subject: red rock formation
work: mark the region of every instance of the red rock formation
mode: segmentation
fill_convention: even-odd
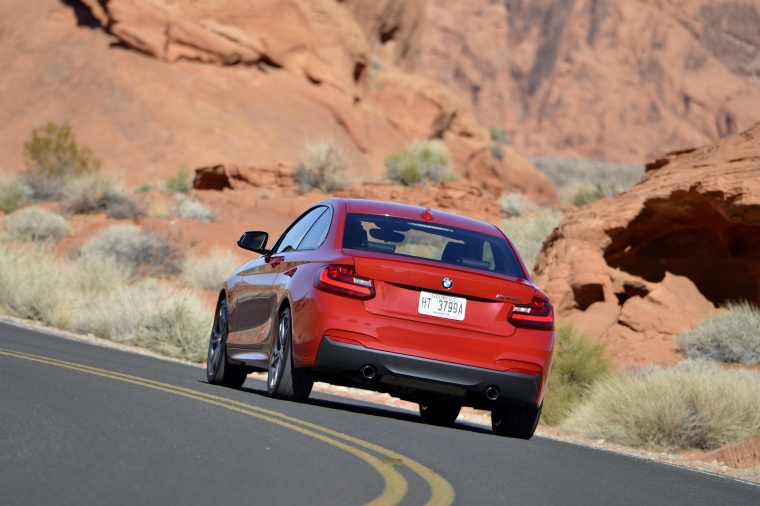
[[[675,337],[724,301],[746,299],[760,304],[760,122],[749,130],[704,147],[670,154],[648,165],[645,177],[639,184],[610,199],[594,202],[567,216],[547,241],[537,261],[535,279],[549,294],[561,316],[577,322],[582,328],[613,343],[613,355],[621,366],[661,350],[663,364],[677,360]]]
[[[532,155],[565,155],[642,163],[664,152],[700,145],[747,128],[760,117],[760,3],[756,0],[687,0],[664,2],[657,0],[507,0],[499,3],[487,0],[436,0],[428,3],[417,71],[456,90],[483,124],[503,127],[520,150]]]
[[[472,154],[487,145],[487,132],[448,88],[398,69],[392,61],[371,69],[373,49],[390,56],[403,67],[414,57],[415,29],[422,17],[424,2],[304,0],[260,0],[254,6],[246,0],[82,0],[70,2],[7,0],[0,7],[0,65],[9,70],[0,75],[0,84],[7,106],[0,110],[0,153],[7,169],[22,169],[21,147],[33,128],[46,123],[69,121],[83,144],[91,146],[107,170],[118,173],[131,185],[163,179],[183,167],[209,166],[226,160],[240,166],[291,167],[300,161],[306,143],[327,138],[344,150],[350,162],[349,175],[354,181],[379,180],[385,176],[384,159],[390,153],[404,149],[413,140],[439,136],[452,150],[454,171],[463,176],[473,165]],[[557,198],[547,181],[520,156],[496,162],[496,175],[533,170],[528,184],[512,188],[551,201]]]

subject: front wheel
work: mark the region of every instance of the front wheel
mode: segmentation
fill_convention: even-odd
[[[420,417],[426,422],[441,425],[449,425],[455,422],[461,410],[461,404],[453,401],[438,401],[436,402],[420,403],[419,406]]]
[[[207,360],[207,379],[210,384],[221,385],[231,388],[239,389],[245,381],[247,373],[244,367],[231,364],[227,361],[226,344],[228,333],[228,316],[226,300],[222,300],[218,305],[212,330],[209,341]]]
[[[272,345],[268,373],[267,385],[268,393],[271,397],[299,402],[303,402],[309,397],[314,381],[310,372],[299,369],[293,367],[292,352],[292,321],[290,308],[284,308],[280,315],[277,330]]]
[[[506,406],[493,410],[491,414],[492,426],[492,430],[497,435],[528,440],[533,436],[539,420],[542,408],[542,405],[537,407],[529,406]]]

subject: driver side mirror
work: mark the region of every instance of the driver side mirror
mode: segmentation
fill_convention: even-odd
[[[268,238],[268,233],[259,231],[249,231],[243,233],[237,241],[237,245],[241,248],[263,254],[267,255],[270,251],[265,248]]]

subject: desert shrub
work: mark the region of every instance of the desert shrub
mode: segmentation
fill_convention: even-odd
[[[108,217],[117,219],[134,218],[143,214],[136,202],[128,195],[111,179],[102,178],[99,174],[95,173],[71,179],[65,183],[63,193],[66,203],[61,206],[62,212],[69,214],[92,214],[106,211]]]
[[[303,156],[304,160],[295,167],[293,178],[299,191],[304,193],[312,189],[318,189],[324,193],[328,193],[346,187],[349,181],[346,172],[348,164],[345,154],[339,147],[328,141],[324,140],[308,143],[305,148]]]
[[[43,253],[41,249],[27,246],[22,248],[11,248],[6,244],[0,243],[0,307],[4,313],[23,318],[42,322],[49,325],[55,325],[57,321],[55,315],[66,292],[63,288],[66,281],[61,271],[56,268],[49,255]],[[55,290],[59,286],[61,290]]]
[[[30,199],[32,195],[32,189],[25,181],[19,178],[9,178],[4,176],[0,176],[0,212],[9,213],[14,211]]]
[[[9,248],[0,244],[0,308],[9,314],[41,322],[61,329],[90,334],[128,344],[142,346],[170,356],[200,362],[205,358],[205,344],[211,324],[211,315],[192,294],[165,286],[153,280],[133,281],[126,266],[107,255],[92,255],[69,261],[55,257],[37,248]]]
[[[165,180],[163,186],[166,192],[170,194],[184,194],[190,191],[193,187],[193,182],[190,177],[190,172],[184,167],[179,169],[176,173]]]
[[[38,207],[30,207],[13,212],[4,218],[3,223],[9,240],[28,241],[56,242],[69,233],[69,227],[67,221],[61,216],[57,214]]]
[[[608,198],[636,184],[643,176],[645,169],[641,166],[596,160],[564,158],[535,157],[530,160],[540,170],[545,173],[557,190],[561,198],[566,202],[570,202],[576,205],[582,205],[603,198]]]
[[[76,329],[82,332],[86,331],[98,336],[118,342],[144,347],[169,356],[200,362],[205,358],[205,345],[211,325],[211,316],[195,296],[175,288],[164,286],[152,279],[147,279],[131,284],[124,284],[112,289],[109,297],[95,300],[87,307],[87,314],[76,322]],[[119,304],[118,310],[114,310],[113,304]]]
[[[86,244],[79,250],[84,257],[94,257],[108,256],[122,263],[140,274],[161,276],[177,274],[181,272],[183,254],[173,239],[167,236],[145,231],[134,225],[114,225],[99,232]]]
[[[528,269],[532,271],[537,257],[541,250],[545,241],[551,233],[559,224],[564,216],[562,212],[547,207],[534,212],[528,213],[520,216],[504,220],[502,224],[502,228],[514,243]]]
[[[511,145],[511,141],[506,133],[504,129],[498,127],[491,125],[493,126],[489,126],[489,135],[491,142],[495,143],[498,145]]]
[[[450,156],[445,145],[440,140],[427,140],[414,143],[404,151],[388,155],[384,161],[389,179],[407,186],[418,184],[425,182],[438,183],[451,179],[450,165]]]
[[[593,438],[602,438],[614,443],[653,450],[698,449],[712,449],[726,444],[744,440],[760,433],[760,372],[736,369],[726,370],[710,361],[686,360],[671,368],[652,367],[606,378],[596,383],[592,388],[585,402],[573,411],[562,425],[566,429]]]
[[[500,197],[499,202],[502,214],[508,217],[517,217],[530,212],[534,212],[538,210],[538,206],[530,198],[523,194],[514,192],[504,194]]]
[[[699,322],[693,329],[683,332],[678,338],[682,353],[686,356],[692,358],[704,358],[724,362],[734,362],[751,365],[760,364],[760,307],[745,301],[736,303],[730,302],[723,306],[722,311],[708,316]]]
[[[178,217],[195,219],[204,222],[211,222],[215,220],[215,216],[213,212],[201,202],[187,195],[182,194],[178,194],[174,203],[173,210],[173,214]]]
[[[500,160],[500,161],[504,159],[505,153],[502,144],[491,144],[489,147],[489,151],[491,155],[494,159]]]
[[[185,258],[182,268],[182,280],[185,285],[193,288],[208,289],[213,290],[218,289],[223,280],[227,278],[238,264],[237,257],[228,250],[214,249],[207,255],[190,254]]]
[[[33,130],[31,139],[24,143],[24,157],[26,168],[25,179],[33,191],[36,200],[58,200],[61,196],[63,182],[67,179],[97,172],[100,168],[100,161],[96,159],[90,149],[79,145],[70,125],[65,122],[61,125],[51,123]]]
[[[611,364],[604,351],[604,343],[592,339],[579,333],[571,324],[564,324],[557,327],[555,337],[555,353],[552,369],[546,389],[541,420],[546,424],[555,425],[562,421],[572,409],[584,399],[592,385],[597,381],[607,376],[611,369]]]

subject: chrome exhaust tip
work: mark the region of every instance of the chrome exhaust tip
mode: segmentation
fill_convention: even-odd
[[[500,392],[497,386],[490,386],[485,389],[484,393],[486,398],[490,401],[494,401],[499,398]]]
[[[359,371],[362,377],[366,380],[372,380],[376,374],[376,370],[374,366],[370,364],[368,364],[361,367]]]

